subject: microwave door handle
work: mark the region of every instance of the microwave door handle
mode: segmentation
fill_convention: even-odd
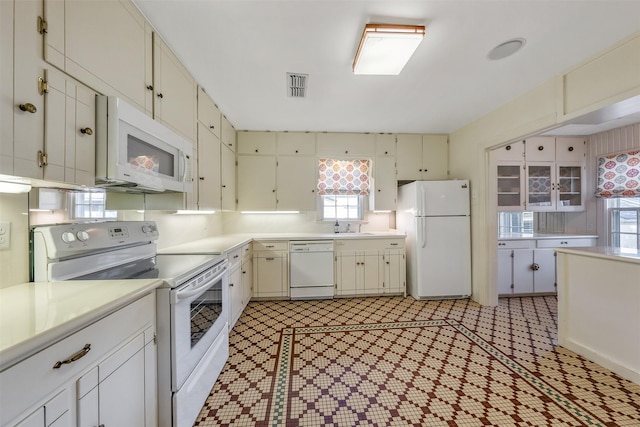
[[[182,151],[180,151],[180,155],[182,171],[182,182],[186,182],[187,177],[188,173],[187,166],[187,158],[186,154]]]

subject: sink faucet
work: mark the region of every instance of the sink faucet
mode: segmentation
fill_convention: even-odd
[[[359,223],[358,226],[358,233],[361,233],[361,229],[362,223]]]
[[[348,223],[347,224],[346,229],[346,233],[350,233],[350,225],[352,224]]]

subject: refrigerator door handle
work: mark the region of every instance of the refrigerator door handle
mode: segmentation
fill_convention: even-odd
[[[424,225],[424,218],[418,218],[417,221],[417,233],[419,237],[419,243],[421,248],[425,248],[426,246],[426,231]]]
[[[421,185],[417,187],[418,189],[418,210],[417,215],[420,216],[424,216],[425,214],[426,208],[425,204],[426,196],[426,192],[424,186]]]

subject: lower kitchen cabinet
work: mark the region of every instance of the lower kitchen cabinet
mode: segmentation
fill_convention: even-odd
[[[379,269],[379,255],[377,251],[373,251],[341,250],[335,257],[336,296],[357,295],[373,294],[378,293],[381,287]]]
[[[335,296],[398,294],[404,293],[406,288],[406,264],[404,244],[404,238],[390,239],[335,240]]]
[[[574,238],[566,237],[561,239],[511,240],[503,240],[498,242],[498,294],[501,296],[520,295],[536,293],[556,293],[556,258],[554,248],[559,247],[576,247],[595,246],[596,238]]]
[[[253,297],[263,299],[289,299],[288,262],[288,241],[254,241],[253,246],[253,265],[254,287]]]
[[[229,289],[230,309],[229,329],[233,328],[252,296],[253,281],[253,263],[251,245],[250,243],[232,251],[228,254],[229,270]]]
[[[155,328],[155,294],[151,293],[21,361],[0,373],[0,426],[40,427],[99,426],[157,426],[157,404]]]
[[[148,415],[146,411],[148,405],[152,405],[151,396],[147,399],[145,387],[149,376],[154,378],[156,368],[155,364],[148,365],[144,352],[155,351],[153,343],[153,331],[149,330],[138,335],[82,377],[77,381],[78,401],[77,413],[78,427],[92,427],[97,425],[112,426],[122,426],[127,425],[146,426]]]

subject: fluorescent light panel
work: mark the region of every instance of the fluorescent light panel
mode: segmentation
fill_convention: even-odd
[[[208,215],[215,214],[215,210],[178,210],[174,213],[180,215]]]
[[[300,211],[241,211],[242,214],[296,214],[300,213]]]
[[[31,189],[31,185],[26,183],[6,182],[2,181],[0,184],[0,193],[9,193],[13,194],[28,193]]]
[[[405,25],[373,24],[366,24],[353,65],[353,74],[370,75],[398,75],[413,54],[424,37],[425,31],[425,26]]]

